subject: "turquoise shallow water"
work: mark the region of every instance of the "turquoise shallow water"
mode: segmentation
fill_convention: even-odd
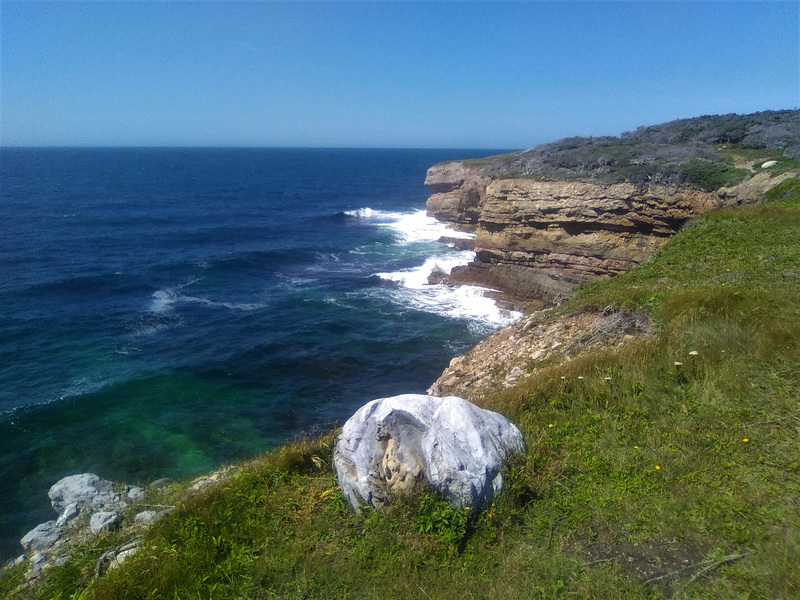
[[[0,557],[19,553],[18,539],[35,524],[54,517],[45,492],[64,475],[87,471],[129,483],[199,474],[225,462],[260,453],[289,438],[343,421],[361,404],[375,397],[424,391],[452,358],[508,319],[477,292],[426,285],[424,279],[434,263],[450,266],[470,257],[437,241],[444,228],[424,216],[426,167],[443,160],[494,153],[482,150],[110,149],[0,149],[0,234]]]

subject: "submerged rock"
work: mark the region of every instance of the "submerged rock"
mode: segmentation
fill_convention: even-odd
[[[498,413],[482,409],[461,398],[452,396],[441,398],[415,394],[407,394],[368,402],[346,422],[336,445],[334,460],[338,478],[346,498],[354,508],[365,505],[377,508],[397,496],[418,494],[429,488],[439,492],[452,504],[467,507],[478,507],[488,505],[503,486],[502,468],[511,454],[524,452],[524,439],[518,428]]]

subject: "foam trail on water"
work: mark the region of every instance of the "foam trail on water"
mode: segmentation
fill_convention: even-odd
[[[266,307],[266,303],[236,303],[216,301],[203,297],[189,296],[177,293],[172,290],[168,289],[154,292],[151,297],[151,301],[149,307],[150,312],[159,313],[169,312],[177,302],[201,304],[206,306],[247,311],[260,309]]]
[[[152,294],[149,309],[150,312],[159,313],[163,313],[169,311],[177,300],[177,294],[169,290],[158,290]]]

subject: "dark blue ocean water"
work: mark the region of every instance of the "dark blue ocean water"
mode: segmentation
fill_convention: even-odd
[[[444,229],[422,213],[428,192],[423,185],[426,168],[442,160],[491,154],[496,151],[267,149],[1,149],[0,162],[0,558],[19,554],[18,539],[35,524],[55,517],[45,493],[54,482],[68,474],[91,471],[109,479],[131,483],[203,473],[223,463],[262,452],[291,437],[345,420],[362,402],[404,392],[423,392],[450,361],[508,318],[472,289],[453,290],[424,283],[434,263],[449,267],[471,257],[438,241]]]

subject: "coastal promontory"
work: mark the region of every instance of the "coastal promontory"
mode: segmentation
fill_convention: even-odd
[[[448,280],[452,284],[475,284],[501,290],[517,301],[556,303],[566,298],[577,285],[630,270],[657,252],[688,220],[713,209],[757,202],[770,190],[795,174],[800,156],[800,111],[780,111],[741,115],[726,115],[682,120],[635,130],[619,137],[571,138],[525,151],[480,159],[442,163],[429,168],[425,184],[434,192],[426,204],[430,215],[457,228],[474,231],[476,258],[470,265],[453,270]]]

